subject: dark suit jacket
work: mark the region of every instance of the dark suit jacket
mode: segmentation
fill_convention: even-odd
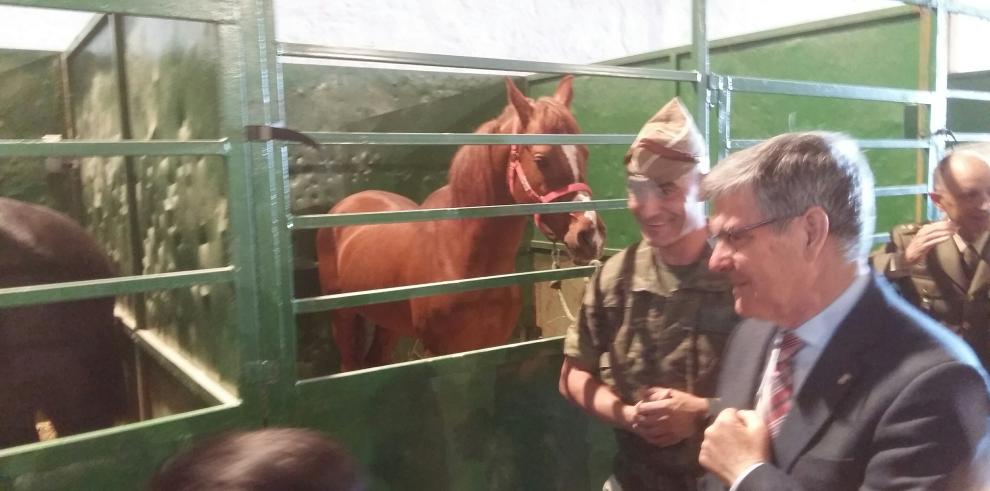
[[[894,227],[890,234],[891,239],[883,250],[875,252],[870,258],[874,268],[897,286],[903,296],[910,302],[963,337],[977,353],[985,368],[990,367],[990,261],[990,240],[980,252],[980,259],[971,280],[966,277],[962,265],[961,253],[953,240],[947,240],[937,245],[917,264],[907,267],[899,267],[907,247],[920,229],[920,225],[908,224]]]
[[[987,378],[972,350],[955,335],[911,307],[881,278],[872,278],[864,294],[837,330],[807,377],[772,447],[772,465],[762,465],[742,480],[739,490],[770,490],[939,489],[952,490],[963,489],[971,468],[990,465],[990,461],[974,464],[977,447],[987,434],[990,405]],[[774,327],[763,321],[744,321],[735,331],[727,347],[718,388],[720,406],[751,410],[774,333]],[[712,490],[727,488],[716,477],[707,475],[702,488]]]

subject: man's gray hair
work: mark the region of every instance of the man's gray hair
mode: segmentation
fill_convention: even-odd
[[[866,159],[854,141],[839,133],[821,132],[783,134],[731,155],[715,166],[701,184],[704,199],[715,200],[726,193],[747,190],[753,192],[759,210],[766,219],[798,216],[814,206],[822,207],[829,219],[829,235],[838,240],[847,259],[860,262],[867,256],[872,246],[872,236],[875,224],[874,179]],[[777,231],[782,231],[788,222],[782,220],[771,225]]]

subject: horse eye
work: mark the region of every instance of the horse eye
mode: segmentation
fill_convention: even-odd
[[[538,154],[534,155],[534,160],[537,166],[541,167],[546,167],[549,163],[549,158],[545,155],[541,154]]]

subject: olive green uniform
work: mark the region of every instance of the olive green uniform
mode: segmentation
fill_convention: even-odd
[[[657,261],[652,248],[644,242],[632,246],[608,260],[592,279],[585,293],[579,320],[566,334],[564,353],[590,368],[627,404],[631,405],[643,399],[643,389],[655,386],[668,387],[707,397],[714,394],[720,356],[729,333],[739,320],[734,311],[730,284],[724,276],[710,272],[706,266],[712,250],[708,246],[696,263],[686,266],[668,266]],[[627,431],[616,430],[618,449],[614,466],[615,475],[626,491],[663,489],[668,490],[695,489],[695,479],[702,473],[698,460],[700,436],[670,447],[660,448]]]
[[[951,239],[939,243],[916,265],[907,266],[904,257],[905,250],[920,228],[919,223],[894,226],[890,235],[891,240],[884,249],[873,254],[871,258],[872,267],[897,285],[902,295],[913,304],[958,334],[969,343],[980,358],[984,366],[990,369],[990,267],[987,261],[990,254],[987,245],[990,241],[983,240],[982,250],[978,250],[978,262],[971,279],[964,273],[961,253],[955,241]]]

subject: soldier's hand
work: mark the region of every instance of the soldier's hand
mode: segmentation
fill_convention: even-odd
[[[909,265],[917,264],[930,250],[940,243],[950,239],[958,230],[958,225],[948,219],[923,225],[918,231],[905,249],[904,258],[905,262]]]
[[[695,434],[699,428],[699,422],[708,409],[708,399],[697,397],[685,392],[667,388],[655,387],[647,390],[644,394],[645,398],[636,405],[636,413],[634,420],[637,434],[653,444],[661,447],[676,444]]]

